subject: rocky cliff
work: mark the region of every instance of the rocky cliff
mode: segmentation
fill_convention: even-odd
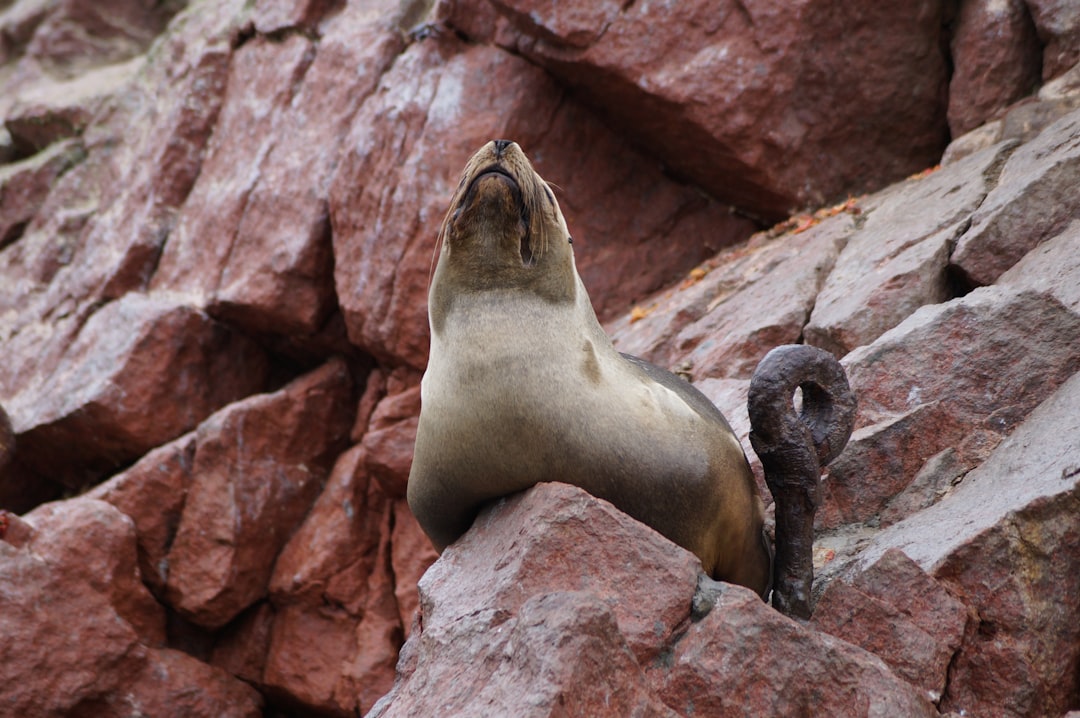
[[[1080,7],[1066,0],[649,2],[500,0],[0,1],[0,617],[0,715],[27,716],[697,715],[781,714],[1046,716],[1080,708]],[[686,374],[728,415],[748,450],[745,396],[753,366],[775,344],[808,342],[841,356],[861,403],[855,435],[824,478],[816,554],[815,614],[807,625],[783,618],[745,591],[700,579],[692,557],[599,501],[555,483],[496,504],[439,561],[403,501],[427,348],[426,288],[438,225],[466,158],[494,137],[515,138],[556,187],[575,239],[579,270],[617,347]]]

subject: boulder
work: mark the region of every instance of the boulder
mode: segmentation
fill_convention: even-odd
[[[957,137],[981,125],[1014,102],[1031,93],[1041,80],[1042,50],[1036,30],[1024,0],[968,0],[961,3],[950,45],[953,72],[949,84],[948,119],[951,136]]]
[[[1076,110],[1046,128],[1037,138],[1021,147],[1008,158],[995,186],[972,217],[971,227],[960,236],[951,259],[952,268],[974,286],[991,284],[1032,249],[1063,231],[1072,220],[1080,217],[1080,202],[1074,190],[1080,181],[1080,110]]]
[[[86,496],[110,503],[134,521],[137,536],[139,568],[143,579],[156,595],[163,596],[169,568],[167,556],[177,530],[191,485],[197,435],[191,432],[148,453],[130,468],[87,492]]]
[[[1075,667],[1080,659],[1080,620],[1076,598],[1080,593],[1080,567],[1074,547],[1080,539],[1080,463],[1077,459],[1076,438],[1080,433],[1080,374],[1075,374],[1045,401],[977,468],[936,504],[880,532],[858,557],[857,570],[865,570],[892,549],[899,549],[974,611],[975,619],[952,661],[941,708],[959,713],[1020,716],[1059,715],[1075,704],[1080,691]],[[894,584],[906,594],[910,583],[904,578]]]
[[[190,430],[219,407],[264,387],[269,368],[262,350],[250,340],[221,325],[196,308],[159,296],[132,293],[97,310],[77,332],[56,366],[41,366],[38,373],[25,382],[0,370],[0,394],[11,417],[18,444],[17,461],[41,475],[76,489],[100,479],[103,475]]]
[[[394,590],[395,576],[391,565],[392,507],[378,484],[363,471],[364,448],[356,446],[340,456],[320,497],[280,554],[270,581],[271,600],[275,608],[262,674],[255,680],[276,695],[288,696],[288,702],[335,715],[353,715],[367,711],[392,685],[396,658],[404,636]]]
[[[79,142],[70,141],[57,143],[46,151],[16,163],[0,166],[0,249],[20,238],[30,222],[38,212],[54,182],[64,173],[83,159],[86,153]]]
[[[794,209],[841,198],[848,193],[875,189],[935,163],[947,141],[945,110],[947,60],[940,44],[942,4],[924,1],[901,8],[872,3],[846,6],[842,13],[828,1],[683,2],[676,6],[591,0],[571,6],[538,0],[491,0],[518,33],[503,43],[547,68],[669,166],[716,197],[767,220],[780,220]],[[903,86],[903,94],[884,89]]]
[[[1080,227],[1080,220],[1074,220],[1059,235],[1044,242],[1029,252],[1015,265],[999,277],[997,283],[1000,285],[1048,293],[1074,312],[1080,314]]]
[[[1001,439],[1010,434],[1033,408],[1080,368],[1080,355],[1074,350],[1080,341],[1080,317],[1049,296],[1001,287],[986,287],[947,303],[923,307],[872,343],[850,353],[842,360],[860,404],[856,430],[843,454],[832,463],[822,485],[823,505],[817,519],[820,526],[829,528],[870,519],[908,485],[927,461],[948,447],[955,447],[965,470],[980,464]]]
[[[420,582],[422,619],[402,651],[395,688],[375,706],[369,716],[448,714],[668,716],[745,710],[758,714],[788,714],[822,706],[862,714],[935,715],[933,706],[871,654],[779,615],[751,591],[701,578],[698,559],[606,503],[572,486],[544,483],[484,509],[468,533],[444,552]]]
[[[158,647],[164,639],[164,612],[141,584],[136,561],[135,530],[132,521],[108,503],[82,498],[43,506],[25,519],[31,532],[21,549],[0,539],[0,625],[11,660],[0,661],[0,704],[5,714],[53,717],[88,715],[119,718],[133,714],[182,716],[193,718],[220,716],[251,718],[261,715],[262,698],[246,684],[183,653]]]
[[[257,395],[230,405],[197,427],[192,482],[177,532],[168,554],[167,602],[195,624],[212,629],[220,628],[267,593],[275,558],[311,507],[347,434],[352,421],[351,379],[343,361],[334,360],[271,394]]]

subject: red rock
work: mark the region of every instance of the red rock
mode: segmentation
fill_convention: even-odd
[[[83,133],[93,118],[120,89],[130,82],[143,64],[143,58],[139,57],[127,62],[93,69],[72,78],[53,80],[43,77],[19,91],[7,111],[6,126],[18,148],[27,153],[41,150],[62,139],[75,138]]]
[[[706,265],[716,265],[700,280],[685,289],[670,290],[643,303],[647,315],[638,321],[626,316],[609,327],[618,350],[637,355],[663,367],[677,367],[697,381],[709,377],[748,379],[763,356],[777,345],[797,342],[814,305],[815,298],[854,226],[850,215],[845,214],[827,220],[801,233],[769,239],[768,235],[759,235],[748,245],[724,253]]]
[[[132,519],[137,533],[139,569],[143,579],[158,595],[163,595],[168,574],[167,554],[176,533],[191,483],[196,442],[194,433],[189,433],[174,441],[150,452],[129,469],[94,488],[85,496],[110,503]]]
[[[1043,56],[1043,80],[1051,80],[1080,61],[1080,8],[1068,0],[1024,0],[1031,14],[1041,41],[1044,45]]]
[[[872,344],[856,350],[842,360],[859,401],[857,428],[843,454],[830,465],[827,479],[823,483],[823,507],[818,523],[825,527],[867,520],[880,511],[889,499],[905,488],[926,461],[948,446],[959,448],[961,460],[976,466],[1004,436],[1010,434],[1028,412],[1080,368],[1080,355],[1074,350],[1080,340],[1080,318],[1049,297],[990,286],[975,291],[961,299],[921,309]],[[974,435],[981,440],[965,444]]]
[[[661,685],[660,694],[666,703],[685,715],[856,715],[937,716],[937,710],[915,688],[892,673],[878,657],[845,642],[801,625],[768,607],[752,592],[742,587],[723,585],[715,607],[704,619],[691,625],[686,635],[673,648],[669,667],[655,668],[650,676]]]
[[[898,550],[890,550],[878,562],[851,581],[835,581],[829,584],[815,607],[811,623],[816,628],[861,647],[877,655],[901,677],[922,690],[927,698],[936,704],[945,690],[950,662],[960,645],[968,619],[966,607]]]
[[[112,0],[107,3],[88,5],[77,0],[61,0],[52,4],[47,15],[36,29],[26,49],[26,55],[40,62],[49,70],[57,73],[70,72],[81,67],[91,67],[124,60],[144,52],[179,8],[176,4],[147,5],[136,0]]]
[[[401,674],[390,696],[376,707],[372,715],[476,714],[555,715],[562,700],[573,715],[625,715],[637,709],[644,715],[672,715],[652,694],[638,663],[651,663],[687,620],[701,565],[695,557],[612,507],[577,488],[561,484],[542,484],[484,509],[468,533],[446,550],[420,581],[422,611],[421,630],[413,633],[406,650],[419,655],[412,669]],[[605,696],[612,708],[603,709]]]
[[[127,692],[116,692],[109,695],[106,700],[97,701],[83,707],[93,715],[107,716],[130,716],[134,710],[146,716],[172,716],[190,718],[259,718],[263,716],[263,699],[252,687],[220,670],[179,651],[163,649],[151,653],[142,669]]]
[[[562,484],[540,484],[529,491],[501,500],[481,512],[468,533],[452,545],[424,575],[419,584],[424,630],[433,625],[447,626],[477,612],[495,611],[489,619],[497,626],[499,613],[513,613],[530,596],[555,591],[589,591],[609,603],[630,648],[643,665],[656,658],[662,644],[685,622],[701,565],[694,556],[603,501],[595,499],[580,489]],[[637,579],[627,586],[613,567],[633,565]],[[552,536],[572,537],[565,541],[551,541]],[[486,587],[478,597],[478,586]]]
[[[283,111],[293,99],[293,94],[312,61],[312,45],[304,36],[293,34],[282,42],[273,42],[258,37],[238,48],[230,59],[228,76],[221,109],[199,175],[176,221],[176,226],[165,244],[152,283],[153,288],[195,293],[203,304],[209,302],[221,278],[233,247],[238,226],[247,208],[248,198],[258,178],[257,167],[273,146]]]
[[[0,613],[0,630],[4,636],[6,660],[0,662],[0,704],[11,715],[64,716],[81,703],[116,690],[124,677],[137,672],[146,654],[131,626],[119,617],[107,598],[78,580],[72,581],[29,552],[0,542]],[[49,610],[41,610],[42,597],[49,597]]]
[[[693,191],[664,177],[655,165],[625,145],[589,113],[583,110],[542,71],[521,59],[491,47],[466,45],[445,33],[412,45],[394,64],[354,120],[345,155],[329,191],[336,283],[351,342],[386,362],[423,368],[428,346],[425,292],[439,226],[463,165],[476,148],[493,137],[514,137],[534,160],[540,173],[563,190],[559,197],[574,236],[580,271],[602,318],[613,315],[719,249],[749,234],[751,225]]]
[[[569,5],[533,0],[500,0],[496,5],[522,34],[511,47],[545,66],[675,170],[720,199],[768,219],[779,220],[796,207],[819,204],[847,193],[874,189],[934,163],[946,143],[945,106],[946,61],[938,44],[942,19],[940,3],[925,2],[902,9],[869,3],[838,13],[832,3],[805,0],[796,4],[773,2],[680,3],[677,8],[646,3],[620,4],[604,0]],[[902,96],[884,89],[905,86]]]
[[[1080,313],[1080,250],[1080,220],[1074,220],[1060,235],[1044,242],[1034,249],[999,278],[997,284],[1048,293],[1075,312]]]
[[[274,617],[274,611],[269,602],[261,602],[246,611],[217,634],[208,662],[251,685],[257,685],[261,683],[269,648]]]
[[[975,0],[961,3],[955,29],[950,43],[953,71],[949,86],[948,118],[951,135],[957,137],[980,125],[1017,100],[1029,94],[1040,81],[1041,49],[1034,25],[1023,0]]]
[[[1076,510],[1080,487],[1075,440],[1080,428],[1080,375],[1074,375],[1029,415],[1026,421],[939,503],[881,532],[860,556],[859,566],[872,564],[889,549],[898,548],[977,612],[977,621],[967,633],[952,666],[941,708],[970,715],[1038,716],[1060,714],[1075,702],[1080,690],[1074,668],[1080,657],[1080,622],[1077,611],[1080,588],[1080,558],[1072,549],[1080,539],[1080,514]]]
[[[868,344],[913,313],[920,306],[942,302],[951,297],[945,269],[952,246],[968,220],[993,186],[996,177],[1014,145],[1003,143],[978,153],[937,172],[892,187],[859,203],[863,207],[861,227],[851,234],[816,299],[809,322],[803,329],[806,343],[826,349],[841,357],[856,347]]]
[[[414,620],[418,619],[418,612],[420,603],[417,585],[423,575],[438,558],[438,554],[412,514],[405,500],[399,499],[393,502],[393,525],[391,541],[391,562],[394,578],[394,588],[401,624],[406,639],[410,634]]]
[[[390,718],[396,716],[434,715],[595,716],[663,716],[673,718],[677,715],[649,690],[643,673],[620,632],[612,608],[590,592],[553,592],[533,595],[487,639],[491,644],[481,647],[482,635],[472,634],[473,626],[448,630],[426,629],[420,664],[411,682],[400,685],[373,709],[368,718]],[[471,638],[468,647],[458,643]]]
[[[192,483],[177,533],[168,556],[167,596],[169,604],[198,625],[218,629],[266,594],[275,558],[311,506],[347,433],[352,420],[351,380],[343,361],[334,360],[274,393],[254,396],[225,408],[201,424],[197,431]]]
[[[153,646],[163,644],[165,639],[165,617],[163,611],[142,584],[137,561],[135,528],[131,519],[107,503],[88,498],[47,504],[26,515],[25,519],[34,531],[28,546],[30,551],[65,576],[65,580],[83,584],[107,599],[119,616],[136,631],[143,643]]]
[[[394,589],[394,574],[391,568],[391,505],[378,486],[362,470],[364,449],[356,446],[340,457],[323,493],[278,558],[270,585],[276,612],[262,681],[272,693],[287,696],[289,701],[320,711],[350,715],[364,712],[392,686],[397,653],[402,641],[402,629]]]
[[[40,208],[53,184],[58,177],[80,161],[84,154],[82,146],[76,142],[58,143],[46,151],[17,163],[0,167],[0,249],[21,237],[23,232]]]
[[[389,26],[386,17],[396,10],[398,2],[347,6],[328,23],[317,45],[312,47],[314,58],[289,98],[270,99],[268,111],[281,115],[264,141],[269,145],[252,183],[241,196],[243,212],[229,237],[229,251],[223,264],[210,312],[247,327],[279,333],[311,333],[321,327],[338,303],[333,290],[333,262],[326,194],[332,173],[343,153],[343,142],[355,112],[373,91],[381,75],[402,49],[402,37]],[[238,125],[237,141],[223,143],[230,153],[244,152],[250,136]],[[220,169],[241,179],[251,168],[225,165]],[[250,92],[251,73],[239,70],[236,79]],[[263,64],[271,79],[281,78],[280,66]],[[208,177],[210,188],[218,185]]]
[[[1074,111],[1046,129],[1033,141],[1024,145],[1011,155],[1000,174],[997,184],[973,216],[970,229],[960,237],[951,259],[952,264],[973,286],[990,284],[1038,244],[1057,235],[1074,219],[1080,216],[1080,204],[1073,191],[1080,181],[1080,111]]]
[[[133,293],[96,311],[83,326],[56,368],[45,366],[32,384],[9,383],[9,377],[0,378],[0,390],[11,397],[3,403],[10,413],[19,444],[18,459],[38,473],[76,488],[186,432],[220,406],[263,387],[268,368],[263,353],[253,342],[234,333],[193,308],[163,298]]]
[[[0,705],[11,715],[52,717],[86,715],[120,718],[142,710],[147,715],[171,715],[196,717],[260,715],[261,699],[241,682],[186,655],[148,646],[164,639],[164,614],[141,584],[135,558],[135,531],[130,519],[105,502],[82,498],[43,506],[26,518],[34,532],[22,550],[0,541],[0,630],[4,636],[6,661],[0,661]]]
[[[404,498],[411,465],[420,408],[420,387],[416,385],[403,392],[384,398],[375,408],[368,430],[364,435],[361,445],[365,450],[364,466],[367,473],[379,482],[388,496],[399,499]]]
[[[131,82],[83,136],[87,159],[61,176],[19,241],[0,252],[0,265],[6,280],[0,283],[0,339],[5,345],[5,361],[0,366],[0,396],[11,393],[11,386],[27,387],[53,371],[85,322],[101,305],[132,289],[142,289],[151,274],[176,212],[198,174],[205,144],[217,115],[229,57],[230,36],[236,29],[243,2],[223,3],[185,15],[176,25],[182,30],[166,37],[136,82]]]

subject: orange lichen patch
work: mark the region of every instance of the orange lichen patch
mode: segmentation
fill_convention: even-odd
[[[647,308],[635,304],[631,311],[629,320],[631,324],[647,317],[655,308],[655,306]]]
[[[909,176],[907,179],[910,180],[918,180],[923,179],[928,176],[941,169],[941,165],[939,164],[927,168],[919,172]]]
[[[815,547],[813,550],[813,563],[815,569],[820,569],[835,559],[836,554],[834,550],[832,549],[821,547]]]
[[[849,197],[845,201],[829,207],[819,209],[811,213],[802,213],[793,216],[771,228],[767,233],[770,237],[776,237],[789,232],[797,234],[805,231],[818,224],[823,220],[842,213],[857,215],[861,214],[862,210],[858,205],[859,198]]]
[[[690,271],[685,279],[680,283],[679,288],[681,290],[688,288],[700,281],[708,274],[709,269],[704,266],[698,266]]]

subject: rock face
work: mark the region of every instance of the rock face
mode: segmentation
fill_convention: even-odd
[[[404,647],[395,688],[373,709],[372,716],[509,714],[524,709],[526,715],[663,716],[686,715],[699,711],[719,715],[736,709],[754,714],[792,715],[813,709],[848,710],[854,703],[859,714],[935,715],[932,704],[869,653],[798,624],[767,607],[753,591],[720,583],[698,588],[699,563],[691,554],[580,489],[559,484],[543,484],[481,513],[472,531],[448,550],[420,582],[422,625]],[[691,615],[692,604],[708,600],[712,605],[708,615]],[[490,589],[479,598],[477,585]]]
[[[46,716],[637,715],[777,714],[1045,716],[1080,710],[1078,376],[1080,364],[1080,10],[1067,0],[965,0],[959,3],[681,2],[486,0],[169,1],[0,0],[0,637],[0,714]],[[554,483],[501,502],[439,560],[404,501],[428,346],[426,291],[437,234],[464,160],[485,140],[517,139],[553,187],[570,225],[580,274],[617,347],[686,375],[719,405],[748,449],[747,382],[758,361],[778,343],[812,343],[841,357],[860,402],[856,433],[821,485],[812,621],[794,624],[745,591],[701,580],[693,558],[595,499]]]

